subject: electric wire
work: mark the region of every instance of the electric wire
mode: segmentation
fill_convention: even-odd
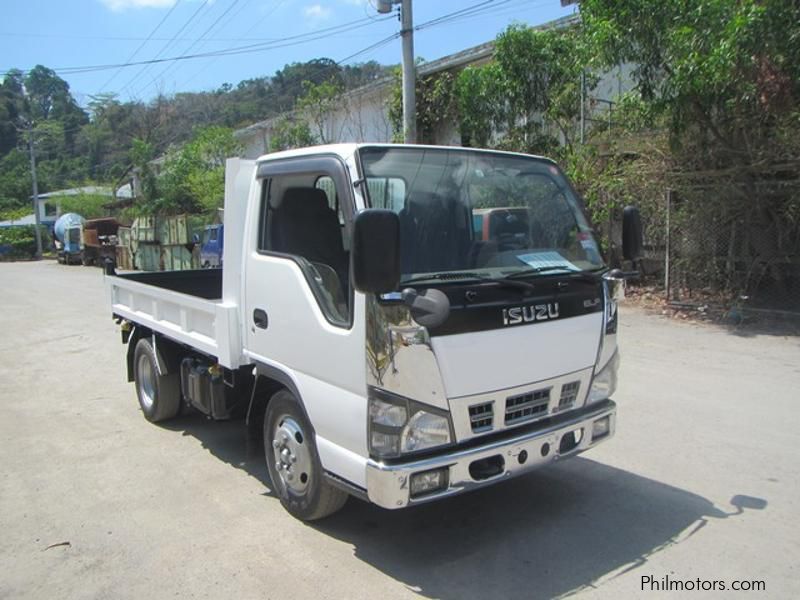
[[[126,63],[130,63],[137,55],[164,23],[172,14],[179,5],[182,0],[177,0],[147,37],[126,60]],[[106,88],[117,76],[122,71],[123,67],[116,70],[100,89],[99,94],[103,92]]]
[[[192,14],[189,18],[167,43],[163,45],[156,55],[152,59],[158,59],[170,46],[173,42],[197,17],[207,4],[209,0],[204,0]],[[130,89],[134,82],[138,80],[144,72],[148,70],[149,66],[149,62],[142,62],[143,66],[120,90]],[[138,63],[132,63],[128,66],[134,65]]]

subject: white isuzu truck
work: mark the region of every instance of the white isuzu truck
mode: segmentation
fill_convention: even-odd
[[[487,486],[594,447],[614,434],[616,407],[612,400],[618,369],[616,302],[625,274],[606,266],[580,199],[554,161],[535,156],[451,147],[348,144],[317,147],[271,154],[254,161],[230,159],[226,165],[224,269],[218,270],[116,274],[110,267],[106,277],[113,315],[121,325],[128,370],[145,417],[152,422],[167,420],[190,406],[214,419],[244,418],[249,433],[262,440],[272,487],[289,513],[303,520],[319,519],[337,511],[351,494],[392,510]],[[641,247],[641,226],[636,209],[626,209],[623,240],[625,258],[635,258]]]

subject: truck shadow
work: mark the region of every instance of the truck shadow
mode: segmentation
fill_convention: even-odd
[[[191,436],[199,440],[203,447],[215,457],[245,472],[267,486],[264,491],[264,495],[274,497],[267,467],[265,462],[260,440],[249,440],[247,436],[247,428],[243,420],[212,421],[198,412],[192,410],[159,425],[172,431],[179,432],[186,436]]]
[[[579,456],[534,473],[472,493],[399,511],[391,511],[351,498],[342,511],[322,521],[308,524],[318,531],[352,545],[355,556],[424,597],[448,599],[524,598],[553,598],[600,586],[604,581],[646,566],[650,556],[700,533],[712,521],[734,517],[748,510],[764,510],[768,501],[739,494],[730,499],[731,509],[722,509],[697,494]],[[195,413],[171,421],[166,427],[197,438],[211,454],[264,483],[265,495],[276,501],[260,448],[248,448],[243,421],[212,422]],[[629,595],[641,593],[637,580]],[[641,575],[664,576],[643,568]]]
[[[578,457],[530,475],[451,499],[400,511],[389,511],[352,499],[339,514],[312,525],[320,531],[353,545],[355,556],[425,597],[451,599],[524,598],[553,598],[602,585],[602,581],[645,566],[652,555],[699,533],[711,520],[732,517],[748,509],[764,509],[767,501],[740,495],[731,500],[734,510],[726,513],[701,496],[588,459]],[[639,594],[638,578],[630,596]],[[642,570],[642,574],[663,575]]]

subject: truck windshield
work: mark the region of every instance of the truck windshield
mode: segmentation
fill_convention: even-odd
[[[401,266],[403,282],[431,279],[454,281],[461,279],[500,279],[529,275],[533,276],[598,270],[604,267],[596,241],[578,200],[560,170],[551,161],[524,156],[459,149],[408,147],[366,147],[359,150],[371,207],[391,209],[399,214],[401,226]]]

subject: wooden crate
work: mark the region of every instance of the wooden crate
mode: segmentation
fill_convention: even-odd
[[[120,246],[119,244],[116,248],[116,261],[117,269],[122,270],[134,270],[133,257],[130,250],[127,246]]]
[[[162,270],[161,263],[161,247],[157,244],[140,243],[135,253],[135,260],[134,264],[136,269],[144,271],[157,271]]]
[[[158,233],[157,220],[155,217],[140,217],[135,219],[131,228],[131,238],[137,242],[157,242],[159,241],[157,237]]]
[[[118,240],[118,246],[123,246],[130,249],[131,235],[131,228],[127,227],[119,227],[117,232]]]
[[[163,245],[180,245],[190,243],[191,229],[188,215],[184,214],[160,219],[159,227],[159,237],[158,241]]]
[[[161,261],[164,270],[189,270],[199,268],[199,254],[191,251],[184,245],[161,245]]]

